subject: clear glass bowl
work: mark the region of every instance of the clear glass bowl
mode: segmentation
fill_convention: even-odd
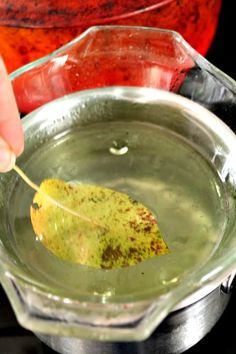
[[[92,0],[87,1],[71,0],[65,2],[58,0],[42,0],[38,2],[32,2],[19,0],[15,1],[0,0],[0,51],[6,63],[9,73],[21,66],[50,53],[73,39],[90,26],[103,24],[118,25],[145,26],[171,29],[179,32],[198,51],[202,54],[206,54],[214,35],[220,10],[221,0],[145,0],[104,0],[100,1]]]
[[[106,169],[107,160],[98,159],[93,156],[81,165],[75,150],[58,149],[68,131],[81,130],[100,123],[108,126],[114,121],[120,121],[123,127],[135,122],[161,128],[183,138],[212,164],[222,183],[224,198],[218,201],[225,203],[225,216],[223,224],[219,216],[217,222],[222,233],[222,239],[205,258],[196,258],[196,262],[190,267],[185,267],[185,259],[196,256],[192,249],[179,250],[181,274],[177,274],[176,262],[168,283],[165,277],[165,259],[151,260],[132,267],[111,271],[98,270],[57,260],[37,243],[29,222],[29,210],[33,194],[13,172],[1,176],[0,198],[1,236],[0,250],[1,280],[18,319],[21,324],[32,331],[55,335],[105,340],[141,340],[147,338],[164,318],[174,309],[186,306],[207,294],[220,285],[236,269],[236,223],[235,218],[236,204],[235,200],[236,180],[236,138],[231,130],[211,113],[215,113],[229,124],[234,124],[236,96],[235,82],[204,59],[175,32],[137,27],[93,27],[58,51],[13,73],[11,77],[20,110],[25,113],[32,112],[23,119],[25,134],[25,150],[18,163],[36,183],[47,177],[60,177],[70,180],[76,179],[79,167],[81,174],[92,162],[94,169],[85,175],[92,182],[98,172],[102,185],[106,174],[119,178],[125,175],[126,164],[120,174],[116,167],[117,160]],[[102,143],[112,135],[110,131],[105,138],[102,134]],[[93,141],[85,138],[88,147]],[[134,144],[141,142],[134,139]]]

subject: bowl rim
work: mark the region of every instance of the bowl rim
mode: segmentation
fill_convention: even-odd
[[[182,37],[183,36],[174,30],[150,27],[142,26],[115,25],[97,25],[90,27],[73,39],[59,48],[44,56],[38,59],[27,64],[22,66],[9,74],[9,78],[13,81],[26,72],[45,63],[49,61],[62,52],[64,52],[72,47],[85,38],[91,35],[95,35],[98,32],[113,30],[120,31],[120,30],[125,31],[133,31],[148,32],[168,34],[172,37],[174,41],[181,44],[186,51],[193,59],[197,56],[201,56],[195,49],[191,47],[189,43]],[[202,58],[207,62],[207,61],[203,56]]]

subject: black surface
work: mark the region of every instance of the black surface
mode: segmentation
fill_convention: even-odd
[[[0,287],[0,354],[54,354],[56,353],[44,345],[31,333],[21,328],[17,323],[7,299]],[[233,9],[234,0],[224,0],[218,29],[214,42],[207,56],[207,59],[230,76],[236,79],[236,56],[234,52],[235,40],[235,13]],[[209,334],[199,343],[184,354],[203,354],[207,353],[222,354],[236,354],[236,326],[235,322],[236,304],[236,289],[235,289],[227,309],[217,324]]]
[[[236,80],[236,67],[235,34],[235,20],[236,22],[235,13],[236,4],[235,0],[223,0],[222,7],[219,24],[215,39],[208,53],[207,58],[210,62]]]
[[[1,288],[0,291],[1,304],[0,311],[0,354],[55,354],[55,352],[39,341],[34,335],[20,327],[17,323],[7,299]],[[184,353],[186,354],[203,354],[207,353],[222,354],[236,354],[236,349],[234,315],[236,311],[236,290],[232,295],[229,305],[219,321],[209,334],[196,345],[189,350]],[[70,353],[73,354],[82,354],[80,353]]]

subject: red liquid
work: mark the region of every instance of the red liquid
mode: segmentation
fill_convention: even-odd
[[[0,44],[0,53],[5,60],[9,73],[21,66],[50,53],[64,44],[76,37],[88,27],[95,24],[104,24],[146,26],[171,29],[178,32],[198,51],[202,54],[206,54],[214,35],[217,24],[220,8],[221,0],[164,0],[165,4],[160,4],[156,8],[154,5],[158,1],[105,0],[99,1],[99,9],[96,0],[83,1],[75,0],[62,1],[50,0],[57,8],[49,9],[44,4],[49,2],[46,0],[27,2],[24,0],[19,0],[12,4],[10,0],[0,0]],[[139,8],[141,8],[147,3],[153,7],[144,12],[139,12]],[[45,16],[42,16],[41,10],[48,9]],[[25,28],[33,25],[40,27],[38,28]],[[54,28],[42,28],[46,26],[58,26]],[[124,13],[125,8],[129,14]],[[96,21],[94,18],[96,13]],[[18,26],[26,26],[21,28]],[[78,23],[81,16],[81,21]]]

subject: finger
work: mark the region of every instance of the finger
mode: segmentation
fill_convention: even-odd
[[[7,172],[11,170],[14,167],[15,163],[16,157],[14,153],[9,147],[9,146],[4,140],[0,138],[0,172]]]
[[[24,142],[23,131],[17,106],[13,91],[10,80],[8,77],[5,67],[0,56],[0,136],[9,146],[17,157],[22,153],[24,146]]]

